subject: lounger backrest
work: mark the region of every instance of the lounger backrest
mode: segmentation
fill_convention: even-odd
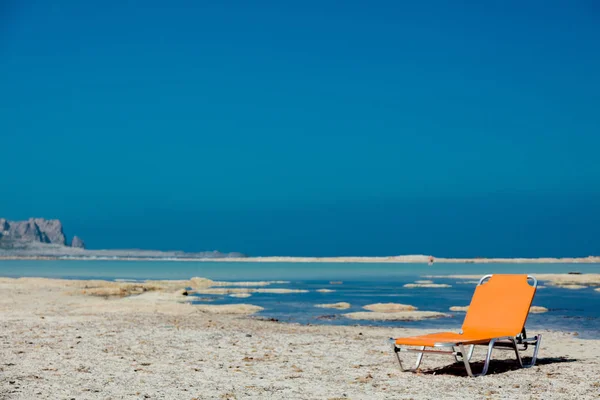
[[[507,336],[515,336],[522,332],[535,294],[536,288],[529,285],[527,275],[514,275],[494,274],[487,281],[477,286],[463,324],[463,333],[482,335],[488,334],[492,337]]]

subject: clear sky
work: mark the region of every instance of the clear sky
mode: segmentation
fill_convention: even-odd
[[[444,256],[584,256],[600,252],[600,7],[596,1],[422,1],[93,1],[3,0],[0,7],[0,216],[18,220],[34,216],[63,219],[68,235],[80,234],[91,248],[142,248],[239,251],[252,255],[380,255],[423,253]]]

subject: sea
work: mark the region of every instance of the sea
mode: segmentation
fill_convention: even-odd
[[[265,309],[252,317],[308,325],[324,324],[424,328],[434,330],[460,330],[465,312],[450,312],[450,306],[467,306],[477,282],[453,278],[448,275],[484,275],[498,273],[520,273],[534,275],[544,273],[600,273],[600,264],[444,264],[346,263],[205,262],[157,261],[116,261],[94,260],[16,261],[0,261],[0,277],[41,277],[75,279],[96,279],[137,281],[151,279],[188,279],[192,277],[201,277],[222,281],[281,281],[265,287],[305,290],[309,292],[280,294],[266,293],[253,293],[251,297],[243,299],[222,295],[197,294],[193,304],[221,304],[246,303],[260,306]],[[537,330],[555,330],[569,332],[583,339],[600,339],[600,292],[590,288],[576,290],[555,287],[539,282],[543,287],[537,290],[533,305],[546,307],[549,312],[529,315],[526,329],[533,334]],[[358,321],[343,317],[346,312],[364,311],[361,307],[375,303],[399,303],[412,305],[423,311],[438,311],[448,313],[451,317],[418,321]],[[443,288],[404,288],[405,284],[427,279],[451,286]],[[352,307],[345,310],[318,308],[316,304],[348,302]],[[333,292],[319,293],[317,289],[329,289]],[[431,274],[437,278],[428,278]]]

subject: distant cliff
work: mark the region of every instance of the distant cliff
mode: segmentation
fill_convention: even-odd
[[[9,221],[0,217],[0,246],[4,243],[17,241],[21,242],[53,244],[63,246],[67,246],[67,241],[64,233],[62,224],[60,220],[48,220],[41,218],[31,218],[26,221]],[[83,242],[78,237],[77,245],[80,246]]]
[[[31,218],[26,221],[9,221],[0,217],[0,259],[41,257],[58,258],[65,257],[123,259],[205,259],[228,258],[245,258],[245,254],[237,253],[223,253],[216,251],[210,251],[190,253],[178,251],[166,251],[131,249],[109,250],[86,250],[84,241],[76,235],[69,244],[66,239],[61,221],[57,220],[48,220],[41,218]]]

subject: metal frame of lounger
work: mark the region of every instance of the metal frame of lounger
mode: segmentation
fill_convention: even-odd
[[[506,350],[514,350],[518,365],[522,368],[529,368],[535,365],[541,341],[542,335],[539,334],[531,338],[527,338],[525,327],[523,327],[522,332],[515,337],[511,336],[498,337],[490,340],[484,340],[479,343],[473,343],[469,340],[470,348],[466,353],[464,344],[460,342],[435,343],[433,348],[443,348],[440,350],[428,350],[424,349],[431,346],[420,346],[420,349],[407,348],[396,345],[395,339],[391,338],[389,340],[392,346],[400,367],[403,372],[413,372],[417,371],[421,363],[425,353],[432,354],[452,354],[457,362],[463,361],[466,370],[469,377],[477,377],[485,375],[488,371],[493,349],[495,348]],[[476,345],[487,346],[488,348],[483,368],[481,372],[477,374],[473,373],[470,362]],[[414,368],[404,368],[399,353],[401,352],[418,353],[417,360]],[[518,351],[526,351],[529,346],[535,346],[530,364],[524,364]],[[482,284],[493,275],[484,275],[476,286],[478,286]],[[537,289],[537,279],[529,274],[526,278],[533,280],[533,287]],[[451,350],[446,350],[442,349],[450,346]]]

